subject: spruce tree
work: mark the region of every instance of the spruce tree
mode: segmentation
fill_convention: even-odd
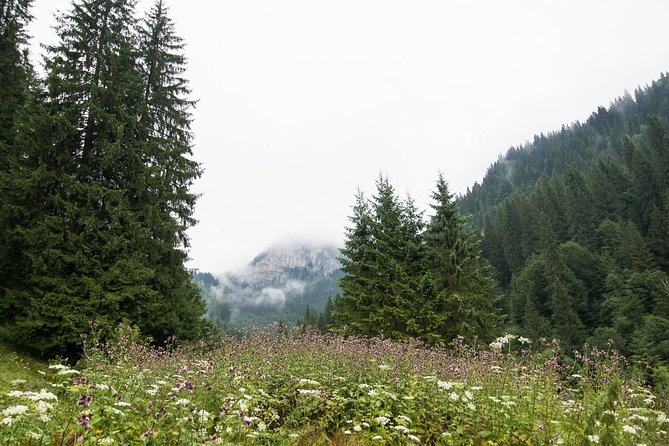
[[[22,126],[21,121],[26,123],[29,117],[26,108],[33,94],[30,85],[34,83],[32,69],[28,59],[26,27],[31,19],[29,11],[32,0],[3,0],[0,4],[0,326],[13,317],[15,308],[9,301],[5,291],[24,273],[20,259],[20,249],[14,241],[16,224],[22,216],[13,204],[11,197],[10,182],[15,163],[22,158],[23,151],[17,141],[17,134]]]
[[[15,132],[14,124],[18,111],[25,105],[32,70],[27,57],[27,40],[26,27],[32,18],[29,11],[32,0],[3,0],[0,4],[0,170],[5,171],[7,167],[7,157],[11,150]]]
[[[201,167],[192,157],[191,110],[195,102],[187,98],[191,91],[184,76],[185,69],[184,42],[176,33],[174,25],[162,0],[158,0],[147,14],[139,30],[139,62],[142,90],[139,136],[143,165],[141,180],[136,183],[133,190],[134,206],[141,210],[140,221],[150,236],[144,239],[145,261],[153,271],[151,287],[159,292],[161,297],[153,311],[163,317],[148,319],[154,321],[147,331],[160,338],[173,334],[183,338],[192,337],[197,326],[201,324],[202,304],[191,282],[190,275],[184,266],[187,256],[185,249],[189,246],[186,230],[194,224],[193,212],[197,195],[189,191],[193,181],[201,175]]]
[[[432,194],[433,203],[430,205],[434,213],[427,225],[424,236],[426,245],[424,264],[425,271],[436,286],[434,315],[440,322],[431,324],[437,328],[437,332],[442,341],[449,341],[459,335],[476,336],[487,338],[491,336],[491,330],[496,325],[494,287],[488,263],[480,258],[480,246],[473,233],[466,229],[465,222],[441,172],[437,179],[436,189]]]
[[[344,276],[340,281],[341,295],[335,301],[335,319],[351,333],[369,335],[382,335],[396,338],[417,337],[432,343],[448,342],[458,335],[475,335],[488,337],[496,319],[492,283],[486,262],[480,261],[478,245],[472,234],[467,232],[462,218],[444,179],[440,176],[433,198],[437,201],[432,207],[435,213],[426,227],[422,213],[418,211],[410,197],[403,201],[399,200],[387,178],[382,176],[376,181],[377,192],[371,201],[358,194],[351,219],[353,226],[348,229],[341,259]]]
[[[380,304],[374,291],[374,285],[377,274],[374,268],[376,264],[376,256],[372,233],[372,226],[374,222],[369,203],[361,190],[356,193],[356,202],[352,209],[352,214],[349,218],[351,225],[345,229],[345,239],[340,258],[341,270],[344,275],[339,281],[339,285],[342,291],[342,295],[336,297],[334,301],[335,305],[334,314],[340,324],[346,326],[349,332],[370,335],[374,333],[376,321],[375,313]]]
[[[134,17],[135,0],[75,1],[71,12],[59,18],[59,43],[47,49],[45,95],[32,114],[33,131],[23,132],[25,155],[11,185],[12,201],[29,217],[16,228],[15,246],[20,246],[25,267],[23,278],[8,289],[7,295],[16,315],[5,328],[12,332],[16,343],[39,352],[77,355],[81,345],[80,334],[89,332],[92,320],[103,334],[110,333],[120,321],[128,321],[159,341],[173,334],[186,339],[200,328],[204,305],[184,266],[185,229],[192,223],[192,208],[195,198],[186,191],[200,170],[196,163],[181,158],[190,154],[189,102],[181,97],[187,90],[174,91],[171,74],[183,67],[140,42]],[[162,22],[163,33],[155,33],[154,48],[175,43],[159,40],[171,37],[169,22],[148,17],[145,29],[151,30],[152,23]],[[173,101],[169,103],[156,98],[164,85]],[[144,67],[161,57],[151,74]]]

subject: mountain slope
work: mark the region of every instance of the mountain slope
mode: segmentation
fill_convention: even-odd
[[[640,133],[643,125],[647,125],[649,116],[657,116],[663,125],[669,125],[669,76],[663,73],[660,78],[644,88],[637,88],[633,97],[628,93],[612,102],[609,108],[599,107],[584,123],[576,122],[568,126],[563,126],[559,131],[534,136],[533,141],[517,147],[511,147],[508,151],[489,167],[481,183],[476,183],[460,200],[462,211],[473,216],[475,224],[480,227],[483,223],[483,216],[489,214],[497,205],[517,191],[527,192],[531,190],[542,176],[562,171],[568,166],[578,171],[582,171],[588,167],[593,160],[603,158],[621,159],[624,155],[624,135]]]
[[[316,246],[303,243],[293,243],[272,246],[255,257],[246,268],[240,271],[228,272],[217,278],[207,273],[195,273],[194,279],[201,289],[207,301],[208,317],[217,324],[223,326],[245,326],[253,324],[264,325],[268,323],[281,321],[290,325],[303,318],[308,307],[311,311],[322,312],[329,297],[336,295],[339,291],[337,282],[340,275],[338,258],[339,252],[334,246]]]
[[[501,302],[508,319],[508,329],[532,339],[558,337],[567,353],[586,343],[608,349],[610,341],[628,357],[654,364],[669,364],[669,134],[669,77],[664,75],[649,87],[617,100],[607,110],[601,107],[583,124],[577,123],[552,134],[536,136],[534,142],[519,149],[512,149],[491,166],[481,184],[477,184],[461,200],[462,207],[482,229],[482,252],[496,270],[503,295]]]

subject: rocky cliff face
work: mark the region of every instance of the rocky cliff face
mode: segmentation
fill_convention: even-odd
[[[335,247],[325,246],[327,247],[302,244],[295,245],[281,245],[272,247],[255,257],[244,274],[250,279],[254,279],[262,281],[274,281],[279,280],[287,274],[296,273],[327,276],[338,270],[340,265],[337,259],[339,252]]]
[[[323,311],[329,297],[336,295],[339,291],[337,282],[341,275],[338,249],[332,246],[321,246],[302,243],[287,243],[270,247],[255,257],[246,268],[240,271],[226,273],[219,277],[216,284],[204,281],[199,284],[208,302],[209,317],[221,325],[238,325],[263,324],[281,321],[291,324],[302,318],[307,307],[316,312]]]

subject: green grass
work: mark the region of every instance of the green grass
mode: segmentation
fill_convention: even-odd
[[[28,387],[38,387],[47,385],[45,378],[39,371],[45,372],[47,369],[47,364],[37,360],[25,354],[18,353],[4,343],[0,341],[0,391],[3,391],[0,395],[1,402],[4,394],[10,389],[14,388],[12,381],[19,379],[25,380]]]
[[[526,340],[505,337],[488,346],[474,348],[457,341],[451,349],[427,347],[416,341],[394,342],[383,339],[346,338],[308,333],[255,331],[243,337],[228,337],[210,342],[157,350],[137,342],[137,332],[123,330],[112,344],[88,346],[84,359],[74,368],[59,364],[45,366],[2,349],[3,357],[14,358],[15,366],[3,364],[4,383],[9,383],[0,397],[0,444],[32,445],[224,445],[291,446],[436,445],[452,446],[553,445],[656,446],[668,444],[667,401],[653,394],[614,351],[588,350],[567,365],[559,361],[557,342],[530,347]],[[27,379],[27,383],[11,384],[14,378]]]

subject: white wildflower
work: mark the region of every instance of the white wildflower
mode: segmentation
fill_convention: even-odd
[[[417,436],[413,435],[408,435],[408,437],[407,438],[415,442],[420,443],[420,439]]]
[[[2,411],[2,414],[6,417],[14,416],[23,414],[27,412],[29,408],[27,406],[23,405],[18,405],[16,406],[12,406],[7,408]]]
[[[459,399],[459,397],[457,393],[455,392],[451,392],[449,396],[452,401],[458,401]]]
[[[437,385],[440,389],[449,390],[455,385],[455,383],[446,381],[442,381],[438,380],[437,383]]]
[[[634,426],[624,425],[622,428],[623,432],[625,432],[633,435],[637,434],[636,426]]]
[[[473,399],[473,395],[471,391],[467,390],[465,392],[465,399],[467,400],[471,400]]]
[[[412,423],[412,421],[409,417],[402,415],[395,417],[399,420],[401,420],[406,422],[410,424]]]
[[[16,390],[15,390],[7,393],[7,396],[15,398],[19,398],[24,396],[24,392]]]
[[[54,394],[50,392],[46,391],[46,389],[41,389],[39,393],[39,399],[44,400],[58,400],[58,397]]]
[[[378,393],[374,388],[367,393],[368,396],[373,398],[379,395],[378,394]]]
[[[187,399],[179,399],[174,403],[177,405],[181,405],[186,406],[190,404],[190,401]]]
[[[45,413],[53,409],[53,405],[45,401],[39,401],[36,406],[36,409],[38,413]]]
[[[109,410],[113,413],[120,416],[124,416],[125,414],[124,412],[119,409],[118,409],[114,407],[110,407]]]
[[[131,407],[131,403],[122,401],[119,401],[115,403],[115,406],[122,407]]]
[[[194,413],[198,418],[199,416],[199,420],[204,423],[205,422],[209,419],[210,413],[203,409],[200,410],[198,410],[194,411]]]
[[[384,426],[387,425],[390,420],[390,419],[384,416],[380,416],[380,417],[375,418],[375,421],[380,424]]]
[[[77,370],[73,369],[64,369],[57,372],[57,375],[64,375],[62,376],[71,375],[77,375],[81,373]]]
[[[598,435],[587,435],[586,438],[592,443],[599,443],[599,442],[600,439]]]
[[[530,344],[532,343],[531,339],[524,337],[520,336],[522,337],[517,338],[519,339],[517,340],[523,344]]]
[[[351,435],[351,431],[349,430],[344,430],[343,433],[347,435]]]
[[[17,379],[10,381],[10,384],[15,386],[18,385],[25,384],[27,381],[23,379]]]
[[[108,437],[106,437],[98,440],[98,444],[101,445],[112,445],[114,444],[114,440]]]
[[[13,418],[11,417],[6,417],[1,420],[0,419],[0,424],[7,426],[11,426],[11,425],[13,422]]]
[[[472,403],[471,402],[467,404],[467,406],[471,411],[475,411],[476,410],[476,406]]]
[[[308,379],[300,379],[299,382],[301,384],[310,385],[319,386],[321,385],[319,381]]]
[[[360,432],[362,429],[363,428],[359,425],[355,425],[354,427],[353,425],[353,430],[356,432]]]
[[[45,414],[41,414],[37,417],[44,423],[48,423],[51,419],[52,418]]]
[[[370,439],[373,441],[378,441],[383,440],[383,437],[378,435],[375,436]]]
[[[395,425],[397,426],[393,426],[393,429],[404,433],[407,434],[410,432],[410,429],[402,425]]]
[[[312,389],[298,389],[298,393],[300,394],[307,395],[321,395],[321,391],[320,390]]]
[[[56,370],[62,370],[70,368],[62,364],[53,364],[55,365],[51,365],[47,368],[51,369]]]

